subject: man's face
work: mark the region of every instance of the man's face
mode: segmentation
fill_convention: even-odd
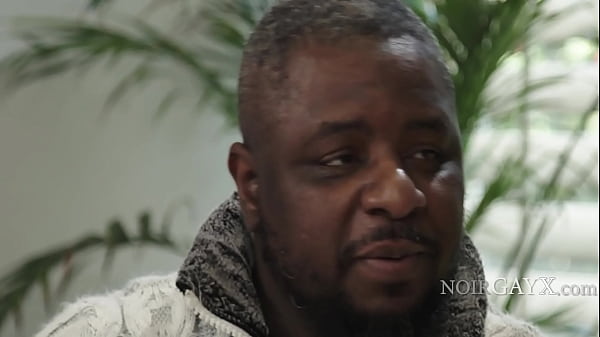
[[[258,211],[268,254],[272,259],[273,271],[285,280],[286,286],[293,296],[303,302],[314,303],[329,299],[340,299],[355,313],[373,315],[402,315],[418,307],[441,278],[445,277],[453,267],[455,255],[462,232],[463,188],[460,141],[452,109],[452,102],[440,79],[441,74],[428,61],[419,43],[409,38],[382,42],[360,40],[340,46],[328,46],[317,43],[304,43],[297,46],[290,55],[288,64],[287,97],[276,114],[278,120],[270,135],[265,135],[265,149],[257,168],[258,184]]]

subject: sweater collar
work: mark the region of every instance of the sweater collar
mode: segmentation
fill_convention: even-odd
[[[250,237],[244,228],[237,193],[232,196],[216,209],[202,226],[194,241],[193,245],[178,274],[176,285],[183,292],[190,290],[198,297],[206,308],[216,315],[247,331],[251,335],[257,337],[268,337],[268,329],[262,313],[257,291],[252,281],[253,257]],[[469,293],[465,294],[456,293],[444,296],[428,320],[431,324],[427,336],[468,337],[483,337],[484,325],[487,308],[487,299],[485,294]],[[477,251],[470,239],[465,235],[461,243],[458,267],[453,278],[456,282],[485,282],[482,264]]]

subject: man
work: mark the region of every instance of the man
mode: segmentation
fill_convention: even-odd
[[[231,146],[228,165],[238,191],[204,223],[191,251],[177,275],[136,279],[126,289],[107,296],[84,299],[68,307],[37,336],[123,336],[384,337],[388,336],[507,337],[539,336],[535,328],[490,310],[484,293],[441,294],[441,280],[484,281],[484,273],[476,250],[463,231],[463,179],[461,145],[454,107],[452,84],[435,43],[425,26],[398,0],[288,0],[273,7],[256,28],[245,49],[239,84],[240,125],[244,141]]]

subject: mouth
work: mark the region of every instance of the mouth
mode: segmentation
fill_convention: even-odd
[[[419,271],[425,271],[432,261],[433,253],[428,247],[406,240],[390,240],[369,245],[359,250],[355,256],[353,262],[355,268],[365,278],[384,283],[391,283],[398,282],[423,274]]]
[[[403,239],[398,239],[396,240],[389,240],[377,242],[366,246],[358,250],[354,258],[357,260],[368,259],[397,260],[401,260],[407,257],[415,255],[431,255],[431,250],[427,247],[423,245],[415,243],[411,241]]]

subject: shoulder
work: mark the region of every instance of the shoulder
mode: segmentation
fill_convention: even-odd
[[[501,312],[495,309],[489,309],[487,313],[485,325],[485,337],[541,337],[543,336],[539,330],[530,324],[515,318],[507,314]]]
[[[186,336],[182,332],[192,331],[196,316],[195,303],[179,291],[175,285],[176,274],[171,274],[164,276],[148,276],[132,280],[124,289],[101,296],[86,297],[68,305],[39,332],[35,337],[66,336],[150,336]]]

